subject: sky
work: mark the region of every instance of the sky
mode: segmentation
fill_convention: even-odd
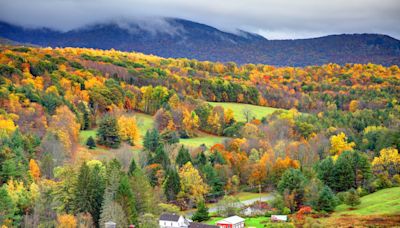
[[[318,37],[331,34],[354,33],[377,33],[389,35],[400,40],[400,0],[265,0],[127,0],[0,0],[0,20],[27,27],[47,27],[58,30],[66,31],[92,24],[112,21],[121,22],[130,21],[139,22],[144,26],[160,29],[169,29],[167,24],[160,19],[165,17],[180,18],[194,21],[210,25],[227,32],[234,32],[239,29],[259,34],[269,39],[292,39]]]

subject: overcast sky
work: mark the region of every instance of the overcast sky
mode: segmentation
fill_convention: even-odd
[[[317,37],[329,34],[352,33],[380,33],[390,35],[400,40],[400,0],[266,0],[129,0],[0,0],[0,20],[24,26],[47,27],[62,30],[68,30],[95,23],[108,21],[137,20],[145,21],[157,17],[173,17],[186,19],[211,25],[225,31],[233,31],[240,29],[260,34],[269,39],[287,39]],[[157,26],[163,26],[163,23],[157,22]],[[155,26],[152,22],[149,26]]]

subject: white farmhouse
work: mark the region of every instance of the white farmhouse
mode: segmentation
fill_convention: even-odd
[[[182,216],[174,214],[170,214],[164,213],[166,214],[162,214],[159,219],[159,224],[160,228],[188,228],[190,223],[190,221],[189,221]]]

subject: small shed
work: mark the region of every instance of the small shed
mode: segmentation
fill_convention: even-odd
[[[271,221],[276,222],[287,222],[287,215],[271,215]]]
[[[221,220],[216,223],[217,226],[221,228],[244,228],[245,226],[245,219],[242,218],[238,216],[232,216]]]

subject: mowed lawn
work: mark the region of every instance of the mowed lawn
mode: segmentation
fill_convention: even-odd
[[[394,187],[392,188],[384,189],[368,195],[361,197],[361,204],[350,210],[349,206],[343,204],[338,206],[332,216],[338,216],[346,214],[347,215],[373,215],[380,214],[378,215],[391,214],[400,214],[400,187]]]
[[[256,119],[261,119],[261,118],[273,113],[273,112],[278,110],[282,110],[286,111],[285,109],[281,109],[268,107],[254,105],[237,103],[216,102],[207,102],[213,106],[221,106],[225,109],[227,108],[231,109],[234,113],[235,120],[240,121],[245,121],[245,118],[243,114],[243,110],[247,109],[251,110],[253,114]]]
[[[276,223],[272,223],[270,219],[270,218],[262,216],[261,217],[249,218],[245,218],[245,227],[249,228],[251,227],[256,228],[273,227],[277,225]],[[213,218],[206,222],[206,224],[213,225],[215,225],[218,221],[223,219],[223,217],[213,217]],[[281,225],[278,227],[294,227],[292,223],[288,222],[289,223],[282,223],[278,224]]]

